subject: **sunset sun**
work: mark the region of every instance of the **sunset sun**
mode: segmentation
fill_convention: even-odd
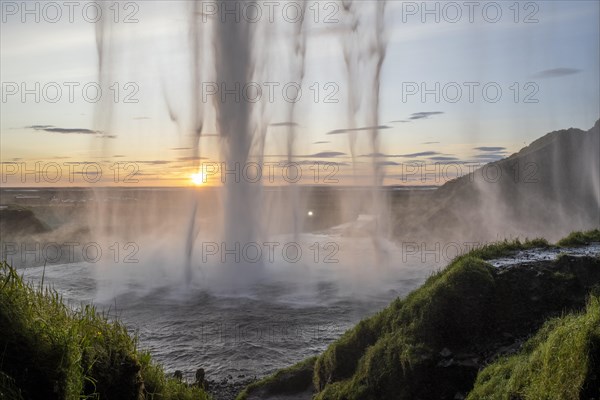
[[[204,178],[204,175],[200,172],[199,172],[191,175],[191,180],[194,185],[198,186],[202,185],[206,182]]]

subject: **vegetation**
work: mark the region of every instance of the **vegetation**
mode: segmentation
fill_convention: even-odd
[[[596,229],[585,232],[572,232],[566,237],[560,240],[557,245],[561,247],[566,247],[581,246],[586,245],[592,242],[600,242],[600,229]]]
[[[479,373],[474,388],[469,395],[468,400],[487,399],[491,400],[528,399],[556,399],[572,400],[596,398],[600,395],[599,383],[600,365],[600,297],[591,295],[585,313],[568,315],[548,321],[538,333],[524,345],[522,351],[515,355],[501,359],[487,367]]]
[[[444,270],[433,275],[419,288],[403,299],[396,299],[386,309],[362,321],[327,348],[314,364],[313,381],[316,400],[451,398],[469,395],[477,378],[477,385],[470,399],[539,399],[570,398],[565,393],[584,393],[595,390],[593,397],[598,397],[598,379],[589,372],[598,366],[598,342],[597,297],[590,299],[586,315],[567,316],[544,325],[548,319],[583,309],[590,295],[595,296],[600,292],[600,259],[592,257],[574,257],[566,254],[555,260],[520,265],[516,268],[493,268],[486,260],[507,256],[518,250],[551,247],[544,239],[505,241],[480,248],[458,257]],[[506,352],[516,352],[525,338],[543,327],[540,333],[524,347],[523,353],[492,365],[478,376],[480,370]],[[550,360],[560,366],[564,376],[552,385],[546,384],[554,367]],[[507,387],[498,398],[485,396],[495,390],[500,381]],[[545,385],[546,396],[527,397],[527,393],[536,393],[538,385]],[[265,388],[275,380],[279,373],[253,385]],[[592,231],[569,236],[591,238],[596,234]],[[577,325],[585,324],[586,329],[575,333]],[[239,400],[246,399],[245,392],[240,395]],[[522,372],[528,369],[530,379]],[[553,350],[560,344],[564,346],[558,350]]]
[[[454,262],[458,261],[463,257],[472,257],[479,258],[483,260],[488,260],[496,258],[500,258],[512,254],[513,252],[537,248],[542,249],[550,248],[551,246],[545,239],[541,238],[532,239],[532,240],[527,239],[522,243],[518,238],[512,241],[506,240],[500,242],[487,244],[487,245],[480,247],[474,249],[467,254],[459,257]]]
[[[149,354],[137,350],[137,340],[129,335],[124,325],[118,321],[112,321],[89,305],[75,310],[67,307],[55,291],[25,283],[13,268],[4,262],[0,264],[0,398],[41,400],[58,399],[64,400],[87,399],[144,400],[207,399],[208,397],[201,389],[189,387],[184,383],[166,377],[160,366],[152,362]]]
[[[315,400],[454,398],[458,394],[474,399],[571,399],[600,397],[600,262],[597,257],[575,257],[565,253],[555,260],[524,264],[514,268],[493,268],[486,260],[506,256],[518,250],[551,247],[545,240],[506,241],[477,249],[458,257],[445,269],[434,274],[419,288],[403,299],[396,299],[386,309],[362,321],[327,348],[323,354],[306,360],[249,386],[237,398],[241,400],[315,391]],[[46,399],[177,400],[208,399],[208,395],[201,389],[167,377],[160,366],[152,362],[150,355],[138,349],[136,338],[131,337],[122,323],[112,320],[89,305],[76,309],[68,308],[55,291],[26,283],[7,263],[0,263],[0,399],[29,400]],[[574,232],[557,244],[564,247],[597,241],[600,231]],[[521,341],[535,333],[522,347]]]
[[[486,312],[491,304],[494,285],[492,268],[479,259],[470,257],[463,257],[449,269],[430,277],[420,289],[411,293],[406,299],[396,302],[387,310],[379,314],[372,323],[366,322],[360,324],[328,349],[317,361],[314,376],[315,387],[320,390],[317,399],[374,399],[389,398],[391,393],[400,398],[433,398],[428,390],[446,381],[442,377],[433,385],[427,385],[425,379],[435,381],[436,354],[446,347],[455,348],[462,345],[473,336],[481,335],[485,325],[484,320],[490,317]],[[349,347],[355,351],[346,352]],[[376,326],[382,327],[377,333]]]
[[[258,398],[262,398],[262,396],[277,395],[289,393],[297,393],[311,389],[313,367],[317,357],[311,357],[288,368],[280,370],[273,375],[253,383],[248,386],[237,396],[236,400],[246,400],[250,395],[259,396]]]

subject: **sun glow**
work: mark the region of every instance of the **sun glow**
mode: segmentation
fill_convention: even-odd
[[[191,175],[191,180],[194,185],[198,186],[202,185],[206,183],[206,181],[203,174],[200,172],[199,172]]]

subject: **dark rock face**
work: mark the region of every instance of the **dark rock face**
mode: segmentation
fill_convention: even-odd
[[[211,395],[214,400],[231,400],[236,398],[236,395],[246,387],[257,380],[254,378],[248,378],[248,379],[232,381],[225,379],[218,381],[214,381],[210,380],[205,382],[205,388]]]
[[[421,365],[422,371],[416,375],[422,377],[413,386],[413,398],[428,399],[453,399],[468,394],[480,369],[502,356],[510,355],[519,351],[526,339],[538,330],[547,319],[585,308],[586,300],[590,292],[600,286],[600,259],[592,257],[580,257],[564,256],[555,261],[546,261],[518,264],[494,271],[493,303],[487,307],[488,317],[479,320],[481,332],[478,334],[472,330],[466,329],[463,333],[464,344],[455,347],[445,348],[432,355],[432,359]],[[381,398],[407,398],[402,396]]]
[[[98,393],[99,398],[108,398],[118,400],[131,400],[143,400],[143,380],[140,372],[141,368],[140,364],[130,356],[125,354],[115,354],[111,360],[99,360],[100,365],[92,367],[96,378],[95,388],[91,388],[85,393]]]
[[[279,371],[272,376],[249,385],[245,389],[237,398],[239,400],[256,400],[260,399],[283,400],[307,400],[311,399],[314,392],[312,383],[314,366],[317,357],[312,357],[293,366]]]
[[[14,237],[44,233],[50,231],[50,230],[43,222],[39,220],[31,210],[23,208],[10,208],[6,209],[0,210],[0,231],[7,235]]]
[[[563,256],[554,261],[547,261],[519,264],[506,268],[499,268],[496,283],[497,299],[496,310],[496,331],[509,332],[514,336],[518,336],[522,332],[526,333],[537,327],[550,316],[558,315],[562,312],[568,312],[582,309],[589,293],[595,286],[600,285],[600,261],[594,257],[585,257]]]

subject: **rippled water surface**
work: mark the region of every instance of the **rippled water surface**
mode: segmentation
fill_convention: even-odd
[[[27,279],[40,283],[43,274],[45,283],[55,288],[72,306],[93,302],[111,315],[120,317],[132,332],[138,332],[141,347],[149,349],[155,358],[164,365],[167,371],[181,370],[188,379],[192,379],[197,368],[204,367],[210,379],[220,380],[226,377],[234,381],[255,376],[259,377],[318,353],[350,327],[363,318],[381,309],[398,296],[403,296],[423,282],[435,266],[415,261],[411,265],[398,259],[398,268],[376,276],[370,283],[361,278],[352,285],[340,285],[337,281],[344,268],[337,264],[335,272],[318,274],[313,271],[306,271],[308,284],[302,282],[302,269],[294,281],[274,278],[267,282],[254,284],[242,293],[216,294],[208,288],[153,284],[150,289],[143,281],[132,280],[121,286],[118,293],[108,297],[102,288],[110,284],[101,266],[88,263],[77,263],[47,266],[21,270]],[[371,286],[365,290],[360,290],[361,280]],[[136,266],[139,275],[144,266]]]

